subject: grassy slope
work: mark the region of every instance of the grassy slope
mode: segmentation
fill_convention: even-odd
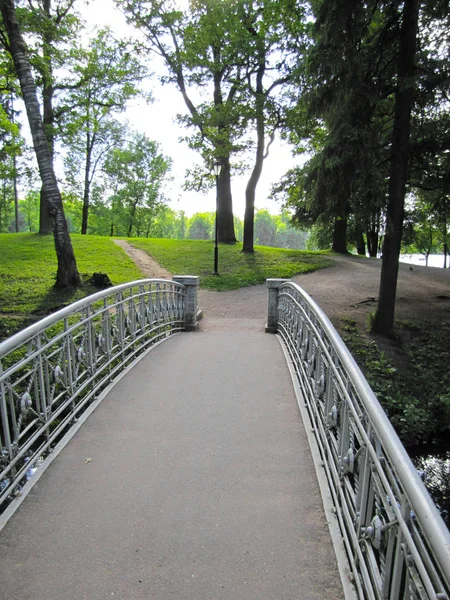
[[[137,248],[147,251],[160,264],[174,274],[187,274],[200,276],[201,286],[208,289],[223,291],[262,283],[268,278],[289,278],[296,274],[315,270],[329,265],[329,260],[320,252],[308,252],[255,246],[255,253],[250,255],[242,253],[240,245],[219,245],[219,277],[212,275],[213,265],[214,244],[210,241],[155,239],[134,238],[129,241]]]
[[[8,336],[32,322],[61,307],[98,290],[87,284],[80,289],[61,292],[53,288],[57,266],[53,240],[52,236],[40,236],[36,234],[0,234],[0,339]],[[110,239],[105,237],[73,235],[72,240],[80,274],[90,275],[94,272],[106,272],[114,284],[118,284],[135,279],[142,278],[142,273],[117,245]]]
[[[36,234],[0,234],[0,339],[7,337],[34,321],[63,306],[96,291],[92,286],[86,284],[81,289],[62,292],[53,288],[57,265],[52,236],[40,236]],[[253,256],[244,255],[238,246],[220,246],[220,277],[212,276],[213,246],[211,242],[193,241],[132,239],[133,244],[148,251],[154,258],[173,273],[199,275],[203,286],[212,289],[232,289],[262,282],[268,277],[289,277],[295,274],[319,268],[328,265],[327,259],[321,254],[259,247]],[[114,285],[142,278],[142,273],[120,248],[109,237],[71,235],[79,271],[86,279],[94,272],[106,273]]]

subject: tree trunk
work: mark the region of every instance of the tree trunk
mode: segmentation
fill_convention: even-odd
[[[15,232],[18,233],[20,228],[19,225],[19,203],[17,181],[17,160],[15,152],[13,155],[13,185],[14,203],[15,225]],[[15,121],[14,116],[14,101],[13,94],[12,91],[10,96],[11,108],[11,120],[14,124]]]
[[[49,207],[47,203],[45,192],[43,187],[41,187],[40,194],[39,219],[39,228],[38,233],[41,235],[49,235],[52,231],[52,219]]]
[[[356,226],[356,244],[357,254],[363,256],[367,255],[366,254],[366,247],[363,232],[360,226]]]
[[[243,252],[250,253],[254,252],[254,218],[255,206],[256,188],[262,172],[264,159],[265,132],[264,105],[264,99],[262,95],[257,100],[258,107],[257,110],[257,122],[256,126],[257,134],[257,144],[255,162],[251,175],[247,184],[245,193],[246,201],[246,205],[244,219],[243,244]]]
[[[52,41],[51,36],[44,34],[43,54],[45,69],[43,76],[43,90],[42,94],[43,104],[43,121],[44,129],[50,152],[52,163],[54,158],[54,122],[53,99],[54,90],[53,86],[52,67],[51,57],[49,51]],[[45,191],[42,187],[40,195],[40,207],[39,234],[44,235],[49,235],[52,231],[52,220]],[[47,20],[51,21],[51,0],[45,0],[43,4]]]
[[[86,147],[85,174],[84,181],[83,202],[81,232],[82,236],[87,234],[90,197],[90,179],[91,157],[92,148],[91,148],[89,131],[87,134]]]
[[[217,200],[218,236],[218,241],[222,243],[234,244],[236,241],[234,226],[234,219],[232,209],[232,200],[231,185],[230,164],[229,155],[221,159],[221,169],[218,181],[218,187],[216,191],[218,195]]]
[[[250,253],[254,251],[254,219],[256,188],[262,172],[264,159],[265,133],[265,117],[264,113],[265,97],[263,87],[263,79],[266,69],[266,58],[264,41],[260,40],[258,54],[258,69],[256,75],[255,97],[256,117],[256,126],[257,140],[256,153],[254,166],[247,185],[245,194],[246,198],[246,206],[244,218],[243,245],[243,252]]]
[[[404,203],[408,170],[410,130],[414,91],[414,61],[416,50],[416,41],[418,25],[419,2],[415,0],[405,0],[400,37],[399,58],[397,74],[398,81],[395,96],[394,121],[388,190],[388,202],[386,216],[386,227],[384,241],[378,306],[373,324],[373,330],[384,335],[391,335],[394,321],[396,291],[404,213]]]
[[[219,116],[218,121],[218,138],[225,140],[223,144],[215,147],[215,149],[218,154],[217,159],[220,160],[221,168],[218,181],[216,183],[216,206],[217,228],[217,236],[218,242],[225,243],[234,244],[236,241],[234,229],[234,221],[232,209],[231,175],[230,164],[230,154],[227,148],[229,144],[229,128],[226,122]],[[222,80],[223,74],[220,64],[221,47],[214,45],[212,46],[214,61],[216,67],[213,74],[214,88],[213,93],[214,105],[219,115],[223,112]]]
[[[368,252],[370,257],[376,258],[378,253],[378,233],[372,230],[366,232]]]
[[[347,219],[344,217],[336,217],[334,223],[333,235],[332,240],[332,250],[337,253],[347,254]]]
[[[15,220],[15,232],[18,233],[20,229],[19,224],[19,204],[17,184],[17,172],[16,161],[16,157],[14,154],[13,161],[13,167],[14,171],[13,180],[14,204]]]
[[[131,205],[130,216],[130,220],[127,233],[127,237],[131,237],[132,231],[134,224],[135,216],[137,208],[137,203],[138,205],[139,200],[138,200]],[[137,230],[137,237],[139,237],[139,230]]]
[[[38,102],[35,83],[32,76],[30,65],[26,52],[25,44],[20,31],[16,16],[14,0],[0,0],[0,8],[2,13],[4,25],[9,39],[10,50],[20,84],[25,105],[37,160],[45,198],[48,204],[53,224],[53,232],[58,265],[56,281],[56,287],[62,287],[77,286],[81,283],[64,214],[61,197],[53,167],[52,159],[44,130]]]

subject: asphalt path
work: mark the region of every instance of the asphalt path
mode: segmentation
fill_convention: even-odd
[[[4,600],[104,600],[114,598],[126,600],[282,600],[337,599],[343,596],[333,549],[307,440],[282,350],[275,336],[262,333],[264,316],[260,317],[260,331],[252,319],[242,322],[230,321],[228,330],[210,321],[211,330],[177,335],[155,348],[117,384],[40,479],[0,535],[0,591]]]

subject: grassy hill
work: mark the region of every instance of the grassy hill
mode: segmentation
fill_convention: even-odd
[[[0,340],[5,338],[63,306],[97,291],[88,281],[93,272],[106,273],[114,285],[143,278],[143,274],[121,248],[116,245],[110,237],[71,235],[79,271],[86,283],[77,290],[60,291],[53,287],[56,275],[57,264],[52,236],[41,236],[37,234],[0,234]],[[217,278],[212,275],[213,261],[213,243],[209,241],[176,240],[156,239],[150,240],[138,238],[130,240],[133,245],[146,251],[157,261],[172,273],[196,275],[200,276],[202,287],[219,290],[233,289],[263,282],[269,277],[290,277],[295,274],[314,270],[328,265],[328,260],[323,254],[263,247],[257,247],[254,255],[244,255],[240,250],[240,246],[220,246],[220,274]]]

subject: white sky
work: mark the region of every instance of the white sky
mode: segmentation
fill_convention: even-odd
[[[180,136],[186,135],[187,131],[176,124],[176,114],[188,112],[178,89],[175,85],[161,85],[155,75],[150,85],[155,99],[153,103],[148,105],[143,101],[134,102],[126,112],[125,117],[136,130],[143,133],[160,144],[161,150],[173,159],[172,172],[173,181],[169,184],[165,191],[170,207],[176,210],[184,210],[190,217],[194,212],[215,211],[215,190],[210,190],[207,194],[183,191],[186,170],[200,161],[200,157],[193,151],[188,148],[186,143],[179,141]],[[287,170],[300,161],[298,157],[294,159],[288,146],[280,140],[276,140],[272,145],[257,188],[256,208],[268,208],[273,215],[280,211],[280,205],[268,199],[272,184],[276,183]],[[134,32],[126,23],[125,18],[115,6],[112,0],[91,0],[85,17],[90,26],[110,26],[115,32],[130,36]],[[245,188],[248,176],[243,176],[232,178],[233,212],[242,219],[244,215],[245,205]]]

